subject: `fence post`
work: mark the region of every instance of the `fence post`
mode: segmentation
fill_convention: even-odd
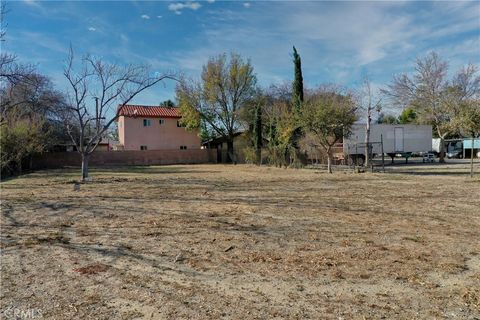
[[[381,134],[381,144],[382,160],[382,168],[384,174],[385,172],[384,159],[384,155],[383,140],[383,134]]]

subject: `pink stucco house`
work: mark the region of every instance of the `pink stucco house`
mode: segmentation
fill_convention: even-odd
[[[201,145],[201,141],[197,131],[188,131],[178,122],[181,118],[178,108],[169,107],[134,105],[127,105],[123,106],[119,106],[118,133],[120,148],[126,150],[171,150],[200,149]]]

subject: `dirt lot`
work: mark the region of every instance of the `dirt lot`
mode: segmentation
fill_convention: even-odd
[[[468,179],[466,165],[454,164],[449,166],[427,165],[389,167],[386,174],[338,172],[331,175],[313,170],[304,170],[213,165],[147,167],[92,170],[93,181],[74,191],[73,181],[77,178],[78,170],[48,171],[31,174],[2,183],[1,248],[1,310],[4,318],[12,318],[14,312],[35,312],[38,317],[61,319],[175,319],[184,318],[269,319],[273,318],[350,319],[480,319],[480,178]]]

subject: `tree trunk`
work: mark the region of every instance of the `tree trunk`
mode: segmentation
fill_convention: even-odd
[[[439,156],[439,162],[441,163],[445,163],[445,153],[444,138],[442,137],[440,137]]]
[[[82,161],[81,174],[82,172],[81,181],[84,182],[85,182],[88,177],[88,165],[89,155],[82,154]]]
[[[257,104],[255,111],[255,121],[254,130],[255,134],[254,139],[254,144],[256,155],[256,163],[257,165],[261,165],[261,151],[263,139],[262,136],[262,114],[261,105]]]
[[[22,160],[20,159],[17,163],[17,171],[18,175],[21,175],[22,173]]]
[[[255,151],[256,151],[256,163],[257,165],[261,165],[261,148],[257,147]]]
[[[332,161],[331,148],[328,148],[327,151],[327,165],[328,173],[332,173],[331,163]]]
[[[472,137],[471,143],[472,143],[471,147],[471,151],[470,168],[470,177],[473,178],[474,166],[473,167],[474,161],[474,145],[475,139],[473,134]]]
[[[234,153],[234,147],[233,138],[229,138],[227,141],[227,163],[232,163],[236,164],[236,161]]]
[[[369,119],[368,118],[366,126],[365,149],[365,162],[364,164],[366,169],[369,165],[370,157],[370,150],[369,146],[370,138],[370,116]]]

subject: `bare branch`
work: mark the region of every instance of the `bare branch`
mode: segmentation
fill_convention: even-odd
[[[88,155],[94,151],[102,140],[111,124],[117,120],[119,107],[115,112],[113,108],[128,104],[132,99],[145,90],[164,80],[170,79],[176,80],[175,73],[157,74],[153,76],[149,75],[150,71],[147,66],[140,66],[128,65],[124,67],[114,64],[107,63],[101,59],[88,55],[80,60],[79,72],[75,73],[75,58],[71,47],[64,70],[64,75],[69,85],[69,103],[63,109],[61,113],[65,125],[83,159],[87,161]],[[83,170],[82,177],[86,177],[87,172]]]

